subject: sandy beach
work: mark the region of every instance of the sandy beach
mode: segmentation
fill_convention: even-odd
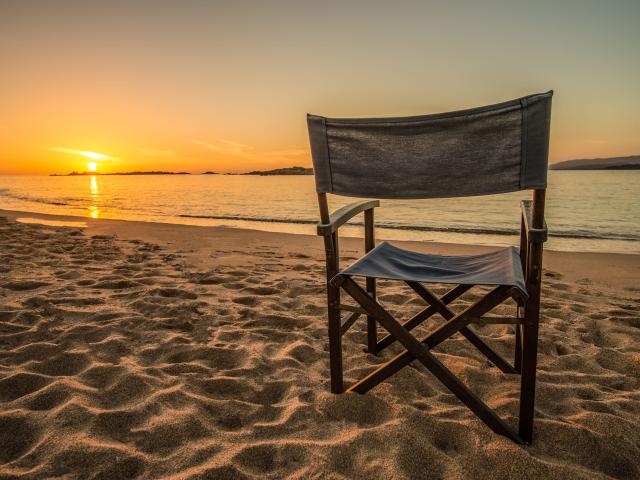
[[[422,367],[416,363],[365,395],[329,393],[324,287],[324,250],[320,238],[217,227],[200,227],[43,215],[0,210],[0,478],[192,479],[279,478],[385,479],[640,478],[640,255],[545,252],[541,331],[534,445],[523,447],[493,433]],[[502,374],[459,335],[437,347],[438,357],[513,425],[516,421],[519,378]],[[362,353],[366,322],[360,321],[344,336],[346,380],[350,382],[401,350],[392,348],[377,357]],[[423,306],[406,286],[381,281],[380,299],[390,310],[408,317]],[[474,329],[503,355],[511,358],[513,335],[510,326],[487,326]],[[441,253],[477,252],[490,247],[404,242],[411,249]],[[363,252],[361,238],[342,241],[343,263],[353,261]],[[66,226],[16,222],[25,218],[76,225]],[[479,297],[472,289],[453,308],[459,308]],[[513,314],[513,307],[504,306],[501,313]],[[434,317],[425,330],[439,323]]]

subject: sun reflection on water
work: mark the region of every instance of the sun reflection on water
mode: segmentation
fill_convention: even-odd
[[[89,214],[91,218],[97,219],[100,213],[98,203],[98,198],[99,192],[97,180],[95,175],[90,176],[90,187],[91,203],[89,207]]]

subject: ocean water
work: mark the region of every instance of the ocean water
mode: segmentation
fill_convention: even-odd
[[[66,177],[32,176],[0,176],[0,209],[103,218],[199,225],[225,226],[314,235],[318,212],[313,176],[274,176],[186,175],[182,176],[88,176]],[[550,236],[547,248],[564,251],[640,253],[640,171],[550,171],[546,215]],[[530,191],[484,197],[409,201],[383,200],[376,212],[377,236],[382,239],[414,240],[495,245],[518,245],[519,200],[531,197]],[[343,230],[346,236],[362,236],[362,218],[356,218],[353,225]],[[330,196],[331,210],[355,200]]]

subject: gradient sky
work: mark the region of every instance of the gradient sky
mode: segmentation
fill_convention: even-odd
[[[305,117],[306,111],[331,116],[405,115],[431,113],[493,103],[554,88],[551,160],[640,154],[640,1],[415,1],[282,1],[108,0],[0,0],[0,173],[61,173],[86,169],[88,159],[79,152],[97,152],[106,156],[96,161],[101,172],[157,169],[226,172],[310,164]]]

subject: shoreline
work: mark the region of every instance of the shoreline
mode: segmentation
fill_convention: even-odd
[[[262,242],[268,245],[285,246],[290,253],[297,250],[308,251],[317,261],[324,262],[324,246],[320,237],[305,234],[274,232],[246,228],[219,226],[203,226],[167,223],[108,219],[95,219],[88,217],[48,214],[0,209],[0,214],[12,219],[27,218],[87,224],[83,228],[87,235],[116,235],[120,238],[128,240],[139,240],[163,243],[182,250],[191,250],[191,257],[209,255],[216,241],[228,246],[238,246],[238,242],[248,242],[252,246],[258,245]],[[640,277],[640,254],[604,252],[570,252],[549,250],[545,249],[543,259],[544,267],[553,270],[564,270],[569,280],[594,282],[605,288],[630,288],[636,286]],[[463,255],[491,251],[502,247],[480,245],[423,241],[389,241],[418,252],[441,254]],[[363,239],[358,237],[341,237],[341,253],[348,255],[363,254]]]

